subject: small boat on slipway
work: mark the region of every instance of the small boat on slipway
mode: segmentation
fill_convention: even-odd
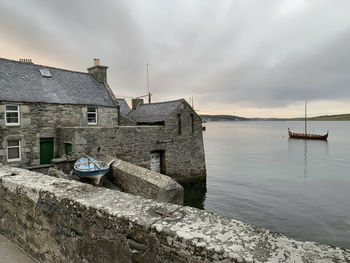
[[[305,115],[304,119],[305,123],[305,132],[303,133],[297,133],[291,132],[289,128],[288,129],[288,133],[290,138],[297,139],[302,139],[309,140],[307,139],[316,140],[327,140],[328,138],[328,130],[327,133],[323,135],[313,134],[308,134],[307,131],[307,123],[306,110],[307,102],[305,102]]]
[[[85,155],[81,157],[75,162],[74,167],[75,172],[82,178],[88,178],[92,180],[94,184],[99,184],[100,180],[104,175],[108,173],[110,166],[114,161],[115,160],[113,160],[108,163],[103,161],[97,160],[89,156]]]

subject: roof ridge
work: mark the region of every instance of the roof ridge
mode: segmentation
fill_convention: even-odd
[[[66,69],[55,67],[45,65],[37,64],[32,62],[28,63],[22,62],[15,60],[11,59],[3,58],[0,57],[0,60],[4,60],[17,63],[23,65],[23,64],[28,65],[32,65],[39,66],[47,68],[51,68],[52,69],[65,71],[70,72],[82,74],[92,75],[87,72],[78,71]]]

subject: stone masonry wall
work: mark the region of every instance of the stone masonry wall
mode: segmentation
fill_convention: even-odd
[[[87,109],[85,105],[66,105],[39,103],[7,103],[20,105],[20,126],[5,126],[5,102],[0,102],[0,163],[7,164],[7,140],[12,139],[21,139],[21,161],[13,162],[10,164],[23,167],[40,164],[40,138],[54,138],[55,147],[55,153],[57,154],[56,128],[60,127],[76,125],[81,126],[90,127],[87,122]],[[117,108],[109,107],[101,107],[97,106],[98,110],[98,127],[103,126],[113,126],[118,124],[118,112]]]
[[[183,103],[166,119],[165,123],[164,132],[169,136],[167,137],[173,139],[171,146],[173,150],[168,152],[167,157],[174,162],[168,170],[169,174],[186,174],[188,170],[188,167],[195,167],[191,173],[191,177],[187,178],[181,178],[183,183],[194,181],[193,179],[202,180],[206,180],[206,174],[205,157],[202,130],[202,121],[201,119],[187,102],[183,100]],[[181,133],[178,132],[178,115],[181,115]],[[183,158],[178,155],[184,154]],[[191,123],[193,119],[193,124]]]
[[[243,263],[282,262],[290,263],[301,262],[307,263],[316,262],[329,263],[334,262],[350,262],[350,251],[311,242],[301,242],[289,239],[284,236],[234,220],[193,208],[179,206],[174,204],[158,202],[124,193],[68,180],[55,178],[21,169],[0,166],[0,232],[10,239],[41,262],[106,262],[172,263],[229,262]],[[159,210],[173,216],[173,218],[160,215]]]
[[[184,195],[184,191],[183,187],[171,178],[167,176],[158,173],[124,161],[116,159],[111,167],[111,175],[109,176],[113,183],[122,189],[122,191],[158,201],[167,202],[183,205]]]
[[[201,140],[194,134],[184,136],[178,135],[174,135],[174,130],[170,134],[165,126],[121,126],[117,127],[106,127],[102,128],[98,127],[85,127],[59,128],[57,131],[58,145],[60,154],[64,153],[64,142],[72,143],[75,154],[85,153],[100,158],[110,156],[150,169],[151,151],[163,151],[165,156],[164,160],[165,174],[180,182],[200,180],[205,180],[206,175],[203,145]]]

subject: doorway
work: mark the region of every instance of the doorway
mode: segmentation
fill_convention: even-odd
[[[54,156],[54,138],[40,138],[40,165],[49,164],[50,164]]]
[[[165,166],[164,155],[165,157],[164,151],[152,151],[150,157],[151,155],[150,162],[150,170],[160,173],[165,174]]]

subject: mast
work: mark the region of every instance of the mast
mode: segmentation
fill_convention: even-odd
[[[151,94],[149,88],[149,72],[148,68],[149,64],[146,64],[147,68],[147,84],[148,98],[148,102],[151,103]]]
[[[305,136],[307,133],[307,101],[305,101]]]

